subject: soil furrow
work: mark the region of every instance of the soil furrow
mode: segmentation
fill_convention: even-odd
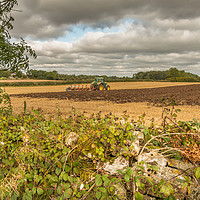
[[[110,101],[116,103],[144,102],[148,102],[158,106],[164,103],[170,103],[173,101],[178,105],[200,105],[200,84],[195,84],[193,85],[175,86],[155,88],[139,89],[127,89],[121,90],[99,91],[80,91],[58,92],[38,93],[20,94],[10,95],[13,96],[18,97],[43,98],[58,99],[60,100],[67,99],[77,101]]]

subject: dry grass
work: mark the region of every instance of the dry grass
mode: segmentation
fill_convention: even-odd
[[[62,113],[63,117],[69,116],[73,106],[76,110],[76,111],[81,113],[86,112],[85,115],[97,114],[100,110],[104,116],[106,114],[111,113],[117,116],[122,116],[123,111],[127,111],[131,118],[137,120],[139,116],[145,113],[146,115],[145,119],[150,121],[153,117],[156,122],[161,122],[162,107],[158,107],[152,106],[146,103],[136,103],[116,104],[109,102],[100,101],[80,102],[76,102],[64,100],[37,99],[25,98],[26,99],[18,98],[11,98],[13,107],[15,113],[23,112],[24,102],[25,100],[27,104],[27,110],[31,110],[33,108],[37,109],[40,108],[43,110],[46,115],[57,115],[59,110]],[[195,117],[200,122],[200,115],[199,117],[200,107],[198,106],[178,106],[177,108],[181,109],[181,111],[178,115],[178,119],[181,120],[187,121],[191,120]]]
[[[149,105],[146,103],[136,103],[116,104],[109,102],[98,101],[82,102],[78,102],[63,100],[38,99],[24,98],[26,99],[19,98],[11,98],[15,114],[16,113],[24,112],[23,111],[24,100],[27,102],[27,109],[30,110],[33,108],[38,109],[36,108],[41,108],[46,115],[50,115],[57,114],[59,109],[63,116],[69,116],[72,110],[72,106],[79,112],[86,112],[86,115],[90,115],[93,113],[97,113],[100,111],[104,114],[112,113],[117,116],[122,116],[123,111],[127,111],[132,118],[136,119],[144,113],[146,114],[146,119],[150,120],[154,117],[155,121],[160,121],[161,119],[162,108]],[[195,84],[193,83],[189,83],[155,82],[134,82],[130,83],[110,83],[112,89],[130,89],[149,88],[170,86],[177,85],[182,85]],[[9,94],[36,93],[39,92],[60,92],[65,91],[67,86],[38,86],[36,87],[7,87],[6,90]],[[186,121],[195,118],[200,122],[199,110],[200,112],[200,106],[177,106],[181,109],[181,113],[178,115],[178,119]]]
[[[66,86],[62,86],[64,85],[60,86],[38,86],[22,87],[5,87],[6,92],[10,94],[18,94],[33,93],[37,93],[54,92],[61,92],[66,91]]]

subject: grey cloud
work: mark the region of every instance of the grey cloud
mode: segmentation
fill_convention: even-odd
[[[176,67],[182,70],[189,71],[193,73],[199,74],[199,70],[200,64],[199,59],[200,55],[200,51],[196,52],[184,53],[174,53],[156,54],[152,54],[116,53],[109,53],[105,54],[99,53],[86,53],[82,52],[76,53],[62,53],[61,57],[58,55],[53,57],[45,55],[38,55],[38,59],[31,62],[31,68],[47,70],[56,70],[61,73],[74,74],[97,74],[101,75],[105,74],[109,75],[128,76],[132,76],[133,73],[137,73],[138,71],[161,70],[166,70],[170,67]]]
[[[120,20],[126,17],[133,17],[139,20],[151,20],[156,18],[161,19],[191,19],[197,18],[200,16],[199,12],[200,4],[199,0],[159,0],[108,0],[59,0],[19,0],[19,9],[24,11],[21,13],[15,12],[14,16],[16,20],[15,24],[15,31],[14,29],[13,34],[16,38],[19,32],[23,33],[22,37],[26,35],[37,38],[56,38],[65,34],[66,28],[70,29],[70,25],[81,23],[96,27],[109,26],[114,23],[116,23]]]
[[[172,53],[172,52],[176,53],[180,53],[188,51],[199,51],[200,42],[198,38],[200,37],[200,31],[176,30],[172,29],[166,30],[161,30],[155,29],[151,27],[148,28],[140,26],[134,26],[122,32],[105,34],[101,33],[89,33],[87,34],[79,40],[73,43],[72,51],[78,52],[97,53],[109,53],[113,52],[118,53],[120,52],[125,53]]]
[[[39,12],[43,11],[44,16],[46,16],[51,19],[56,23],[76,23],[81,21],[88,22],[100,20],[107,18],[111,18],[118,19],[124,16],[124,15],[135,14],[137,15],[151,13],[155,13],[159,14],[162,18],[174,18],[178,19],[193,18],[199,16],[199,12],[200,2],[197,0],[175,0],[177,1],[171,0],[118,0],[100,0],[56,0],[40,0],[38,4]]]
[[[16,8],[24,12],[14,12],[15,21],[14,24],[15,29],[11,32],[14,37],[25,37],[30,38],[29,44],[36,50],[38,57],[36,60],[31,60],[31,68],[36,69],[42,69],[51,71],[55,69],[61,73],[76,74],[101,74],[125,76],[130,76],[138,71],[159,70],[165,70],[172,66],[196,73],[200,75],[200,47],[200,15],[199,11],[200,5],[200,0],[106,0],[18,0],[20,6]],[[87,33],[81,38],[71,43],[55,41],[58,37],[68,34],[74,24],[80,24],[84,27],[92,26],[94,28],[112,27],[115,26],[119,27],[119,31],[110,33],[96,32]],[[124,26],[120,29],[122,21],[127,18],[133,18],[135,21]]]
[[[181,19],[177,20],[171,19],[166,19],[162,20],[157,18],[157,19],[151,21],[150,23],[154,26],[160,29],[162,29],[166,30],[170,28],[172,29],[179,30],[186,30],[195,31],[199,31],[200,23],[200,16],[191,20],[192,19]]]

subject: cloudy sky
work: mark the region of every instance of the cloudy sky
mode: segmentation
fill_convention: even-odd
[[[15,39],[22,37],[35,49],[38,56],[36,60],[31,60],[30,68],[33,69],[51,71],[56,69],[59,73],[70,74],[86,74],[127,76],[131,76],[139,71],[162,70],[166,70],[173,67],[200,75],[200,0],[18,0],[18,4],[20,4],[15,8],[23,12],[13,12],[15,18],[14,27],[12,34]]]

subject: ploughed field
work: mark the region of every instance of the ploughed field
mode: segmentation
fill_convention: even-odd
[[[148,102],[158,106],[162,105],[163,100],[165,101],[172,102],[174,99],[177,105],[200,105],[200,84],[194,84],[192,85],[175,86],[165,87],[154,88],[138,89],[125,89],[105,91],[78,91],[56,92],[39,93],[17,94],[13,94],[10,96],[16,97],[45,98],[63,100],[67,99],[75,101],[107,101],[115,103],[120,103],[143,102]]]

